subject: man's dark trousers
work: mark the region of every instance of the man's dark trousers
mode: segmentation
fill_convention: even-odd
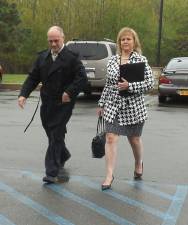
[[[71,155],[66,147],[65,142],[66,125],[68,122],[72,114],[72,112],[74,105],[74,101],[72,101],[68,103],[62,103],[61,101],[57,101],[51,98],[46,98],[45,96],[45,100],[42,100],[41,111],[40,110],[41,116],[42,124],[48,137],[48,146],[45,158],[45,162],[46,174],[48,176],[52,176],[54,177],[58,175],[59,170],[66,160],[67,161],[70,157]]]

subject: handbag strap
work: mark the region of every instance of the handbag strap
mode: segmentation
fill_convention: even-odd
[[[104,132],[105,128],[105,123],[104,119],[101,115],[98,117],[97,128],[97,134]]]

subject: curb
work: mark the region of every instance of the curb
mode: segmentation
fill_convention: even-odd
[[[15,90],[20,90],[22,86],[22,84],[0,84],[0,91],[3,90],[1,91]],[[40,90],[40,85],[34,90],[38,90],[36,91]]]
[[[20,90],[20,89],[22,85],[20,84],[0,84],[0,90]]]

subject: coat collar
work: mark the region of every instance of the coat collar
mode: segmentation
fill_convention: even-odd
[[[65,61],[66,53],[67,50],[65,46],[64,47],[59,53],[58,56],[54,62],[53,63],[48,73],[48,76],[50,76],[50,75],[61,67],[63,62]],[[51,53],[49,49],[50,55]],[[47,57],[49,55],[48,53]]]
[[[113,72],[114,77],[116,77],[116,79],[119,79],[120,73],[119,66],[120,68],[120,60],[121,56],[118,54],[116,54],[116,55],[112,57],[111,62],[113,62],[109,64],[109,67],[113,67],[112,74]],[[140,58],[140,56],[137,52],[133,51],[129,58],[130,63],[132,63],[136,60],[134,59]]]

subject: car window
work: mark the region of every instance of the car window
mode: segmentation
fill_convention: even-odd
[[[96,43],[71,43],[66,46],[70,49],[70,50],[78,54],[81,60],[98,60],[103,59],[109,56],[108,55],[108,54],[106,46],[104,44]]]
[[[110,47],[112,52],[112,55],[116,55],[116,46],[112,44],[109,44]]]
[[[168,64],[166,68],[166,70],[171,70],[184,69],[188,69],[188,58],[187,60],[185,59],[174,59],[172,60],[168,63]]]

